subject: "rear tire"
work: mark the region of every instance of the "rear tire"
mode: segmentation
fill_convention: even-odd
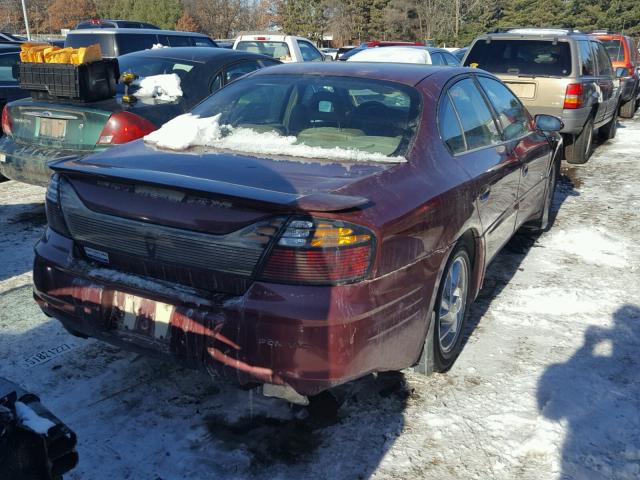
[[[627,102],[622,104],[620,108],[619,113],[620,117],[629,119],[633,117],[635,113],[637,106],[636,95],[634,94],[633,98]]]
[[[463,331],[465,324],[468,308],[472,268],[469,253],[464,243],[459,242],[451,254],[444,269],[431,316],[428,329],[420,359],[415,367],[415,371],[427,375],[433,372],[444,372],[450,369],[460,353],[462,346]]]
[[[617,131],[617,121],[618,113],[619,109],[616,109],[616,111],[609,122],[601,127],[600,128],[598,133],[599,139],[603,142],[605,142],[614,138],[615,138]]]
[[[580,133],[574,137],[572,144],[566,144],[564,150],[566,162],[573,164],[583,164],[587,162],[591,154],[593,138],[593,118],[589,118]]]

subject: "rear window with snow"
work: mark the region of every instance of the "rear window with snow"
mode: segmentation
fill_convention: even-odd
[[[180,150],[194,146],[214,147],[250,153],[345,160],[402,161],[415,134],[420,108],[420,97],[415,89],[390,82],[346,77],[295,76],[269,75],[246,78],[230,85],[208,98],[189,114],[178,117],[147,137],[146,141],[162,147]]]
[[[188,89],[189,85],[189,79],[194,78],[199,75],[202,68],[202,63],[188,60],[178,60],[170,58],[147,57],[135,53],[119,57],[119,67],[121,73],[129,72],[137,75],[140,78],[130,90],[135,96],[138,92],[138,86],[140,82],[146,78],[168,75],[177,75],[179,81],[178,85]],[[117,89],[118,93],[124,93],[124,84],[118,82]]]
[[[237,50],[244,51],[266,55],[276,59],[284,61],[291,60],[291,55],[287,43],[278,41],[240,41],[235,48]]]

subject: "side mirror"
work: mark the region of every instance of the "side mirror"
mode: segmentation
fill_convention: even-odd
[[[628,69],[624,67],[619,67],[617,68],[616,69],[616,77],[619,78],[626,77],[630,76],[630,73]]]
[[[543,114],[539,114],[535,116],[535,128],[542,131],[549,132],[558,132],[564,128],[563,122],[558,118],[554,116],[550,115]]]
[[[325,61],[334,61],[334,59],[332,55],[328,54],[323,54],[324,60]]]

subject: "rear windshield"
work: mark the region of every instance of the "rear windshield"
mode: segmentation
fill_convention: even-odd
[[[198,145],[234,150],[250,153],[345,160],[402,161],[415,134],[420,108],[420,97],[415,89],[391,82],[343,77],[295,76],[266,75],[246,78],[222,89],[195,108],[189,118],[177,118],[164,126],[151,139],[153,143],[170,148],[172,134],[179,141],[177,149]],[[200,133],[185,143],[186,136],[193,128]]]
[[[625,54],[623,45],[621,41],[617,39],[613,39],[609,40],[601,40],[610,56],[612,61],[624,61]]]
[[[136,74],[141,79],[151,76],[169,74],[175,74],[180,77],[182,90],[186,93],[193,83],[188,81],[199,75],[203,64],[199,62],[179,59],[181,60],[169,58],[145,57],[139,54],[132,54],[123,56],[118,58],[119,68],[121,73],[130,72]],[[118,93],[124,93],[124,85],[118,82],[117,87]],[[136,88],[134,86],[130,91],[135,95]],[[182,96],[179,100],[181,102]]]
[[[236,47],[236,50],[262,54],[283,61],[291,60],[291,56],[289,48],[285,42],[273,41],[239,41]]]
[[[82,33],[69,33],[65,40],[65,47],[74,47],[72,48],[86,47],[95,44],[99,44],[101,49],[102,55],[108,57],[112,57],[116,56],[114,45],[114,36],[106,34]]]
[[[571,61],[570,46],[568,42],[558,42],[539,40],[499,40],[493,39],[490,43],[480,39],[474,44],[463,65],[477,67],[496,74],[505,74],[527,76],[567,76],[571,74]]]

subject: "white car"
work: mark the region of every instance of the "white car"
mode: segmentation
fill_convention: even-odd
[[[409,46],[390,46],[383,48],[371,48],[365,49],[348,58],[347,61],[354,62],[373,62],[396,63],[408,63],[434,65],[460,66],[460,63],[454,55],[443,49],[431,47]]]
[[[325,55],[316,48],[311,41],[305,38],[281,34],[263,33],[252,33],[250,34],[242,34],[237,37],[234,42],[233,49],[267,55],[284,63],[299,62],[319,62],[332,59],[331,55]]]

